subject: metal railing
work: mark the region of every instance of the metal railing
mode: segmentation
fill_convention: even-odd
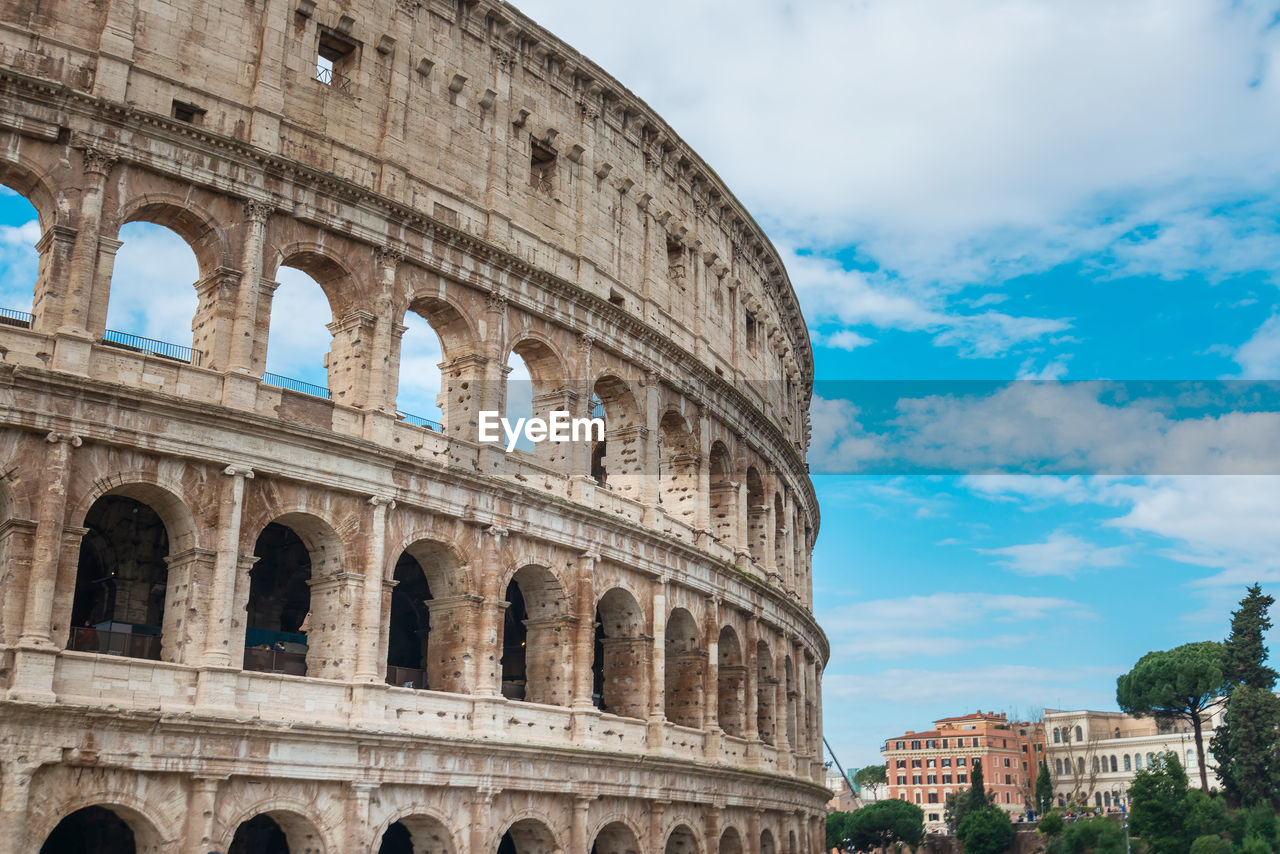
[[[7,308],[0,308],[0,325],[6,325],[29,328],[33,325],[33,315],[29,313]]]
[[[591,417],[603,419],[605,418],[605,409],[603,403],[596,403],[592,405],[591,413]]]
[[[317,66],[315,79],[324,84],[340,90],[345,90],[349,87],[350,79],[345,75],[323,66]]]
[[[113,347],[144,353],[187,363],[194,366],[199,366],[202,354],[199,350],[116,330],[107,329],[104,333],[102,342]]]
[[[400,687],[422,690],[427,688],[427,676],[426,671],[418,668],[411,668],[388,665],[386,679],[387,684]]]
[[[245,648],[243,670],[301,676],[306,676],[306,654],[272,649],[252,648]]]
[[[271,372],[264,372],[262,382],[266,384],[308,395],[327,399],[331,398],[330,391],[325,387],[299,380],[282,376]]]
[[[443,432],[442,423],[401,411],[397,411],[397,417],[409,424],[425,428],[437,432]]]
[[[72,628],[69,649],[86,652],[160,661],[161,637],[156,635],[98,629],[90,626]]]

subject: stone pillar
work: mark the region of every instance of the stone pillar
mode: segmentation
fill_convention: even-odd
[[[469,838],[469,854],[488,854],[488,846],[490,842],[492,801],[498,790],[482,784],[472,795],[470,814],[471,824]]]
[[[241,268],[242,272],[236,299],[229,358],[229,369],[253,376],[261,376],[262,366],[254,360],[255,343],[259,337],[259,295],[263,278],[263,246],[266,224],[273,211],[269,204],[251,200],[244,204],[245,217]]]
[[[36,502],[36,531],[34,543],[20,646],[48,649],[55,647],[51,637],[52,616],[65,522],[67,493],[70,476],[70,450],[83,444],[81,438],[75,435],[62,435],[51,432],[45,437],[48,443],[40,479],[41,489]]]
[[[397,267],[403,259],[403,253],[393,248],[385,248],[377,250],[378,284],[374,310],[375,320],[370,351],[367,359],[368,371],[368,390],[365,400],[357,405],[370,410],[394,414],[398,381],[397,367],[392,361],[392,341],[394,334],[393,304],[395,292],[395,282]]]
[[[591,366],[594,338],[586,334],[579,334],[576,341],[576,363],[572,370],[582,371],[579,376],[569,380],[573,387],[573,417],[589,419],[592,415],[592,407]],[[593,441],[570,442],[566,460],[568,476],[581,478],[594,483],[591,479],[592,469],[592,456],[595,444]]]
[[[61,224],[53,224],[47,228],[35,246],[40,258],[32,309],[33,314],[32,329],[37,332],[48,335],[55,333],[61,324],[67,298],[66,288],[70,279],[70,273],[78,232],[76,228]]]
[[[749,813],[748,820],[748,829],[747,834],[748,838],[744,842],[744,846],[746,850],[755,854],[759,854],[761,837],[763,810],[759,809],[754,809]]]
[[[161,658],[165,661],[196,666],[203,660],[205,641],[208,635],[208,610],[217,552],[211,549],[192,548],[165,558],[167,566],[167,581],[161,643]]]
[[[702,729],[718,731],[719,661],[718,649],[719,629],[719,600],[713,599],[707,603],[703,634],[706,639],[707,660],[704,670],[703,693],[703,712]]]
[[[588,838],[588,817],[590,804],[593,798],[585,795],[579,795],[574,798],[570,831],[570,841],[569,850],[576,852],[589,852],[592,843]]]
[[[203,665],[207,667],[241,667],[243,654],[232,656],[232,627],[234,622],[236,591],[241,562],[239,553],[245,484],[245,480],[254,478],[254,472],[247,467],[230,465],[222,473],[230,478],[222,483],[219,508],[217,546],[210,602],[211,611],[208,615]]]
[[[371,795],[378,787],[378,783],[362,782],[352,782],[349,787],[346,800],[343,827],[345,833],[346,851],[354,852],[364,850],[368,844],[369,826],[369,812]]]
[[[605,675],[603,687],[603,702],[608,713],[645,721],[649,717],[650,689],[650,675],[652,667],[652,639],[646,636],[636,637],[605,638],[603,642]]]
[[[575,598],[576,633],[572,658],[573,687],[572,706],[577,712],[594,709],[592,700],[596,613],[594,582],[595,565],[600,556],[588,550],[579,557],[577,567],[578,575]]]
[[[665,809],[669,802],[655,801],[650,803],[649,810],[650,818],[648,851],[652,854],[665,854],[665,840],[663,833],[665,823],[664,819]]]
[[[714,804],[710,804],[705,807],[704,814],[704,833],[707,854],[719,854],[719,844],[721,832],[719,819],[721,808]]]
[[[195,285],[198,297],[198,306],[192,321],[192,347],[200,353],[199,366],[218,371],[224,371],[229,367],[235,317],[236,296],[243,284],[243,277],[240,270],[220,266],[201,278]]]
[[[526,701],[551,705],[568,706],[571,700],[573,678],[572,671],[576,619],[568,615],[558,615],[553,617],[525,620],[527,642],[526,651]]]
[[[757,653],[758,635],[758,621],[753,617],[747,621],[746,648],[743,652],[745,669],[744,678],[744,703],[745,707],[744,736],[749,742],[758,742],[760,738],[758,727],[758,657]]]
[[[501,555],[502,540],[507,534],[507,530],[494,525],[485,529],[486,536],[481,558],[482,564],[479,569],[483,599],[481,606],[480,632],[474,646],[478,659],[478,668],[474,693],[481,696],[499,696],[501,692],[501,663],[502,641],[500,629],[506,606],[504,591],[497,589],[502,576]]]
[[[358,625],[361,597],[364,575],[344,571],[339,567],[335,572],[320,578],[313,578],[308,581],[313,616],[307,644],[306,675],[329,679],[352,680],[355,663],[357,642],[351,631],[352,625]],[[381,587],[375,587],[381,598]]]
[[[750,536],[748,494],[745,475],[737,484],[737,513],[735,547],[739,569],[749,565],[751,559],[750,550]]]
[[[485,397],[485,387],[488,383],[489,359],[480,354],[467,354],[439,364],[441,375],[441,393],[437,400],[442,412],[442,422],[446,435],[452,438],[461,438],[468,441],[475,441],[478,434],[478,410],[491,407]]]
[[[366,529],[365,561],[357,635],[358,641],[355,679],[360,682],[379,683],[385,679],[386,654],[381,654],[383,584],[385,572],[385,550],[388,509],[395,509],[395,501],[381,496],[372,496],[367,503],[369,507]]]
[[[698,464],[696,470],[697,481],[695,514],[692,524],[696,532],[709,533],[714,526],[711,514],[710,451],[710,423],[705,406],[700,404],[697,409]]]
[[[785,772],[790,769],[789,761],[790,745],[788,735],[788,724],[790,712],[786,679],[786,649],[785,638],[780,635],[775,656],[775,692],[774,703],[775,735],[774,743],[778,751],[779,771]]]
[[[487,647],[476,640],[482,637],[483,597],[473,594],[430,599],[427,603],[431,628],[428,642],[427,679],[430,689],[454,693],[479,693],[476,671],[476,660],[487,655]]]
[[[786,562],[785,568],[781,569],[787,591],[794,596],[796,589],[796,544],[796,516],[795,499],[791,490],[787,490],[784,497],[784,501],[786,532],[784,550],[784,554]]]
[[[776,542],[778,521],[776,517],[776,472],[770,464],[763,479],[764,491],[764,516],[763,557],[762,566],[767,575],[773,575],[777,580],[780,570],[777,565]]]
[[[71,258],[67,294],[58,334],[88,339],[92,334],[90,324],[96,267],[100,250],[100,233],[106,181],[117,158],[89,145],[82,150],[82,163],[84,179],[78,228],[78,238]]]
[[[21,843],[25,839],[27,828],[27,819],[30,807],[30,785],[32,777],[39,766],[10,760],[0,763],[0,839],[7,840],[12,847],[7,849],[16,852],[26,850],[38,850],[38,848],[23,848]]]
[[[326,325],[332,336],[331,348],[327,358],[327,382],[332,399],[338,404],[362,408],[367,406],[372,397],[371,386],[370,364],[374,357],[373,344],[376,316],[360,308],[349,312],[340,319]]]
[[[660,487],[659,468],[659,393],[657,377],[651,372],[645,370],[639,384],[640,394],[639,404],[643,409],[645,431],[642,449],[642,464],[640,468],[641,482],[641,494],[639,498],[646,506],[646,517],[652,516],[651,522],[656,524],[657,516],[650,513],[651,510],[656,512],[660,503],[659,492]]]
[[[220,779],[196,776],[191,782],[185,818],[184,839],[183,850],[191,852],[208,852],[214,850],[215,838],[216,804]]]
[[[667,616],[665,583],[656,586],[653,598],[653,642],[652,665],[650,680],[650,699],[649,720],[651,733],[655,726],[660,728],[665,717],[665,624]]]

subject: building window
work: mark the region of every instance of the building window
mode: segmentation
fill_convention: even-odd
[[[553,192],[557,158],[554,150],[536,140],[531,140],[530,171],[530,184],[534,189],[547,193]]]
[[[968,782],[968,777],[967,773],[958,773],[956,777],[956,782],[959,784],[964,784]]]
[[[922,768],[922,761],[917,758],[911,760],[911,768]]]
[[[949,784],[953,782],[952,774],[948,773],[944,773],[942,776],[942,784]]]
[[[1061,758],[1055,758],[1055,770],[1060,776],[1063,772],[1063,764]]]
[[[938,781],[937,780],[937,774],[928,774],[927,777],[927,783],[930,785],[936,785]]]
[[[904,750],[905,741],[896,741],[895,744],[895,750]]]
[[[1012,802],[1010,800],[1010,793],[1006,792],[1005,794],[1004,792],[1004,803],[1008,804],[1008,803]]]
[[[1142,754],[1134,754],[1135,770],[1143,770],[1143,765]]]
[[[939,817],[937,813],[928,813],[928,820],[935,822],[939,820]]]
[[[755,352],[757,341],[757,332],[758,324],[753,314],[748,311],[745,315],[745,331],[746,347],[749,352]],[[920,749],[920,741],[912,741],[912,749]]]
[[[906,760],[904,759],[897,759],[896,762],[896,768],[903,769],[907,767]]]
[[[1077,765],[1078,771],[1079,776],[1084,776],[1086,772],[1085,771],[1085,761],[1083,757],[1079,757],[1077,761]],[[1095,759],[1095,765],[1096,763],[1096,757]]]
[[[190,103],[181,102],[177,100],[172,100],[172,117],[176,120],[191,124],[200,124],[206,114],[206,110]]]
[[[922,794],[918,790],[915,794],[915,804],[922,804]]]
[[[349,87],[354,69],[357,53],[355,44],[327,30],[321,30],[317,55],[315,80],[337,89],[344,90]]]
[[[1118,772],[1118,765],[1116,756],[1112,755],[1110,758],[1110,772]]]
[[[945,738],[941,740],[941,745],[944,749],[948,747],[948,739]]]
[[[1098,773],[1100,769],[1099,768],[1099,759],[1096,755],[1092,759],[1092,769],[1094,773]]]
[[[935,759],[928,759],[926,764],[928,768],[933,768],[937,767]]]
[[[1075,737],[1077,742],[1083,742],[1083,734],[1082,727],[1076,725],[1075,732]]]
[[[1098,808],[1102,806],[1102,796],[1100,792],[1095,792],[1095,804]]]
[[[928,795],[928,803],[935,804],[939,802],[938,798],[938,794],[935,792],[929,792]]]
[[[1130,755],[1126,754],[1123,757],[1123,771],[1131,771],[1131,759]]]
[[[964,767],[966,764],[966,758],[962,757],[959,757],[955,759],[957,767]]]
[[[907,776],[904,774],[898,774],[897,777],[897,785],[906,785],[907,781]]]
[[[1003,760],[1003,763],[1004,767],[1011,767],[1010,759],[1006,756]]]
[[[942,758],[941,761],[941,767],[951,767],[952,762],[951,758]]]
[[[1012,785],[1012,776],[1008,774],[1004,774],[1004,781],[1006,785]]]

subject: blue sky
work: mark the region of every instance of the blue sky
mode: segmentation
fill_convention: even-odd
[[[875,762],[883,738],[978,708],[1029,715],[1044,707],[1114,708],[1114,679],[1147,651],[1225,635],[1229,610],[1253,580],[1280,591],[1280,457],[1273,449],[1280,424],[1266,395],[1255,405],[1223,380],[1280,380],[1280,333],[1276,273],[1280,266],[1280,6],[1204,0],[1037,2],[990,0],[741,1],[730,7],[697,0],[659,0],[645,5],[526,0],[517,6],[600,64],[659,111],[745,202],[782,253],[811,327],[818,381],[812,457],[823,522],[815,557],[815,599],[833,651],[824,686],[826,735],[847,768]],[[189,333],[195,258],[167,231],[134,225],[123,235],[108,325],[180,343]],[[329,319],[303,276],[284,272],[273,316],[292,321],[274,330],[268,369],[318,382],[326,343],[311,332]],[[23,200],[0,194],[0,305],[29,307],[37,229]],[[433,418],[438,344],[425,326],[407,333],[400,408]],[[892,431],[848,397],[848,380],[881,382],[879,396],[912,398],[911,381],[992,380],[936,393],[931,405],[898,404]],[[1160,393],[1210,392],[1218,402],[1189,411],[1081,380],[1162,381]],[[945,474],[895,474],[882,462],[904,456]]]

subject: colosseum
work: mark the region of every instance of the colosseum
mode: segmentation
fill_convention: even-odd
[[[799,305],[774,247],[717,176],[654,111],[601,69],[511,6],[491,0],[9,0],[0,5],[0,182],[35,207],[41,233],[30,304],[3,307],[0,336],[0,851],[459,854],[812,854],[822,848],[824,801],[820,682],[829,647],[813,616],[810,555],[820,519],[805,461],[813,357]],[[191,323],[167,342],[106,326],[117,251],[128,223],[150,223],[180,234],[199,263]],[[326,299],[327,388],[265,372],[273,297],[284,266],[307,273]],[[604,437],[512,450],[480,439],[480,412],[503,412],[514,358],[528,366],[534,412],[603,418]],[[442,351],[437,421],[400,412],[401,345],[410,315],[430,323]]]

